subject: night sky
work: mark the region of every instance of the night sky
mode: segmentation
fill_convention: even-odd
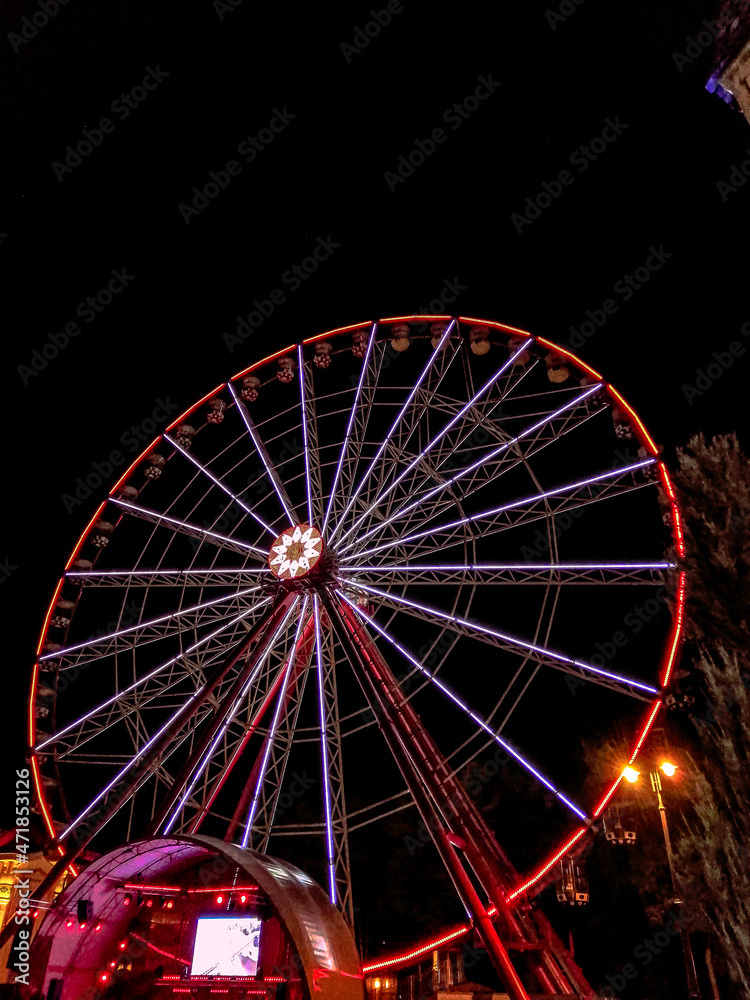
[[[0,555],[6,643],[4,692],[5,772],[23,755],[22,716],[38,630],[63,564],[106,489],[163,424],[243,367],[285,345],[337,326],[416,311],[439,311],[498,320],[572,347],[624,393],[668,455],[695,433],[742,432],[750,349],[747,236],[750,189],[740,168],[750,157],[750,124],[704,88],[713,56],[707,24],[720,11],[710,2],[604,4],[595,0],[512,4],[393,0],[389,4],[283,5],[237,0],[130,0],[53,2],[4,3],[2,82],[4,124],[0,254],[4,303],[5,529]],[[71,504],[77,478],[106,467],[113,449],[123,456],[93,496]],[[276,293],[273,313],[248,338],[237,337],[238,320]],[[322,261],[312,275],[298,267],[316,248]]]

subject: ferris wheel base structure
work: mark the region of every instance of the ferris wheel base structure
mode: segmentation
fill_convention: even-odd
[[[674,568],[664,549],[683,555],[679,510],[660,450],[618,390],[566,349],[505,324],[464,317],[405,316],[363,323],[316,335],[249,366],[199,400],[150,445],[113,487],[80,537],[51,600],[34,665],[29,716],[29,756],[39,809],[59,859],[39,895],[69,870],[110,823],[128,828],[122,837],[195,836],[207,828],[264,854],[283,837],[305,837],[322,847],[321,883],[350,926],[355,923],[349,837],[403,809],[416,809],[469,921],[447,935],[456,939],[476,931],[512,1000],[525,1000],[534,987],[547,995],[595,996],[584,975],[532,899],[555,878],[557,864],[588,847],[626,766],[633,763],[659,712],[680,649],[684,574],[662,643],[625,663],[586,655],[586,628],[595,617],[616,622],[629,610],[631,587],[660,588]],[[557,847],[521,874],[497,840],[460,778],[488,745],[500,749],[531,784],[528,795],[547,797],[560,833]],[[590,725],[592,712],[623,724],[633,742],[600,791],[581,802],[570,788],[575,730]],[[283,818],[285,786],[298,759],[315,761],[320,802],[317,816],[300,825]],[[421,719],[437,717],[430,697],[459,718],[434,740]],[[435,944],[426,942],[409,952],[368,962],[363,972],[395,968]],[[375,774],[364,780],[371,749],[386,754],[394,790]],[[564,714],[551,677],[568,688]],[[347,797],[354,781],[366,805]],[[90,685],[75,679],[92,665]]]

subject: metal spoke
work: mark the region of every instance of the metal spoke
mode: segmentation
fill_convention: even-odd
[[[425,667],[403,646],[371,617],[367,615],[351,601],[341,591],[337,591],[338,595],[347,602],[357,615],[371,626],[410,663],[426,677],[466,714],[488,735],[559,799],[569,809],[579,818],[588,821],[587,814],[576,805],[553,785],[551,781],[547,778],[490,726],[431,671]]]
[[[354,426],[355,419],[359,411],[359,403],[366,376],[369,370],[369,364],[372,353],[377,331],[377,324],[373,324],[369,336],[365,355],[352,406],[346,431],[340,453],[323,521],[322,534],[326,530],[335,498],[340,476]]]
[[[339,546],[356,530],[369,513],[383,501],[416,466],[420,464],[429,453],[450,431],[481,398],[514,363],[516,358],[527,348],[523,345],[517,349],[452,418],[436,436],[432,438],[422,450],[395,479],[389,486],[379,492],[363,513],[358,517],[347,531],[340,538]],[[504,397],[501,393],[500,400]]]
[[[308,428],[307,405],[305,382],[305,364],[302,345],[298,345],[298,363],[300,394],[300,405],[303,439],[305,471],[306,498],[307,512],[307,524],[314,525],[313,510],[310,459],[310,444]]]
[[[619,491],[614,489],[622,478],[634,472],[654,464],[655,459],[651,458],[617,470],[613,470],[532,495],[411,534],[402,535],[396,540],[362,551],[351,557],[344,557],[344,561],[349,561],[353,558],[364,558],[379,552],[385,551],[397,545],[402,546],[484,520],[493,519],[491,526],[494,530],[526,524],[541,517],[602,500],[634,488],[631,484]],[[560,497],[568,503],[559,504],[557,510],[552,511],[544,503],[541,510],[534,512],[533,507],[543,501]],[[521,509],[522,517],[515,521],[508,519],[496,520],[498,515]],[[611,480],[609,493],[605,487],[598,491],[597,484],[604,484],[607,480]],[[649,484],[645,481],[634,486],[640,488]],[[488,526],[484,526],[483,535],[489,534]],[[573,494],[566,498],[567,493]]]
[[[151,638],[162,638],[179,634],[197,626],[193,625],[171,631],[165,627],[174,620],[257,592],[261,586],[255,586],[242,590],[233,592],[196,605],[163,615],[145,622],[141,622],[113,632],[91,638],[83,641],[40,656],[40,662],[67,657],[75,651],[103,644],[132,633],[142,631],[144,636],[139,635],[136,639],[135,646],[145,635],[145,630],[152,629],[154,634],[144,640]],[[161,625],[162,629],[156,629],[156,625]]]
[[[455,325],[455,320],[451,320],[437,345],[414,385],[405,402],[400,409],[398,414],[377,450],[360,481],[351,494],[345,508],[330,537],[331,544],[344,523],[349,512],[384,452],[392,436],[411,404],[424,380],[427,376],[436,359],[440,357],[450,337],[452,330]]]
[[[46,739],[36,744],[34,752],[42,751],[46,747],[57,742],[73,729],[120,700],[170,667],[178,663],[193,652],[225,631],[233,625],[238,623],[256,611],[257,607],[244,612],[170,659],[146,674],[127,687]],[[271,602],[269,597],[259,603],[264,604]]]
[[[164,827],[163,833],[166,837],[171,831],[178,817],[192,793],[194,788],[217,748],[247,697],[249,692],[265,665],[269,650],[277,641],[287,624],[288,618],[282,622],[270,641],[267,648],[248,677],[233,705],[229,709],[221,726],[206,752],[185,792]],[[294,612],[294,605],[289,612],[289,617]]]
[[[246,408],[237,395],[233,385],[229,382],[228,387],[243,422],[252,441],[290,524],[297,523],[297,518],[292,504],[287,495],[281,480],[253,423]]]
[[[66,571],[65,576],[73,582],[85,587],[190,587],[231,586],[243,577],[255,578],[260,574],[270,574],[268,566],[258,566],[244,567],[222,567],[198,569],[87,570],[74,569]]]
[[[601,389],[601,385],[597,384],[590,387],[557,410],[531,425],[516,436],[485,453],[481,458],[430,490],[422,496],[400,508],[393,514],[357,539],[357,544],[361,544],[371,535],[377,531],[381,531],[397,519],[401,519],[433,497],[447,489],[463,478],[483,467],[525,438],[538,431],[557,417],[583,402],[593,393]],[[342,552],[353,546],[343,546]]]
[[[293,670],[309,598],[305,596],[302,609],[299,618],[293,649],[278,698],[277,705],[272,724],[268,734],[257,780],[255,791],[249,810],[241,843],[242,848],[246,848],[252,831],[262,787],[264,782],[270,753],[274,742],[280,719],[281,711],[284,705],[287,687]]]
[[[273,529],[227,486],[222,480],[217,477],[188,450],[181,445],[166,432],[163,436],[171,445],[194,465],[247,513],[265,530],[275,538],[278,532]]]
[[[560,670],[642,700],[649,701],[641,692],[657,696],[658,689],[629,677],[604,670],[593,665],[526,641],[483,625],[395,595],[360,583],[357,588],[376,597],[388,606],[424,620],[435,622],[447,622],[463,631],[463,634],[506,650],[517,653],[520,648],[532,654],[534,659]]]
[[[339,566],[339,573],[352,574],[345,579],[356,586],[356,574],[380,576],[387,575],[391,581],[403,584],[456,585],[463,582],[485,585],[563,584],[574,585],[621,585],[626,584],[645,585],[663,582],[663,574],[677,565],[669,562],[646,562],[642,563],[545,563],[432,564],[406,563],[374,565]]]
[[[242,554],[250,553],[264,561],[268,553],[257,547],[220,534],[207,529],[157,512],[123,500],[119,498],[111,497],[111,502],[116,504],[131,514],[158,526],[167,526],[172,530],[185,535],[220,546],[222,548]]]

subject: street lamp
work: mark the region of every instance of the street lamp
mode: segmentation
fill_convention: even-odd
[[[675,897],[674,901],[677,905],[682,902],[677,896],[677,885],[674,866],[674,858],[663,798],[660,771],[666,776],[672,778],[677,773],[677,766],[669,760],[663,760],[656,768],[650,769],[649,774],[652,789],[655,793],[663,832],[665,847],[673,890]],[[694,959],[689,934],[680,921],[680,934],[684,957],[689,1000],[701,1000]],[[641,772],[629,765],[623,769],[622,775],[624,779],[633,785],[637,782]]]

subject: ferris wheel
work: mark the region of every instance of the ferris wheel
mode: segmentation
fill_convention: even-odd
[[[57,873],[110,838],[205,833],[283,857],[298,843],[319,851],[318,876],[347,919],[353,923],[358,877],[351,860],[358,835],[406,809],[432,841],[465,910],[514,996],[525,996],[517,968],[550,993],[586,983],[541,913],[520,905],[548,885],[560,861],[583,848],[619,785],[619,773],[593,797],[584,795],[579,743],[589,729],[623,728],[632,735],[631,764],[660,710],[679,647],[684,580],[680,580],[677,605],[645,639],[622,626],[636,602],[661,604],[669,546],[681,552],[679,512],[659,450],[630,406],[602,376],[560,346],[503,324],[469,318],[407,315],[321,333],[249,366],[196,403],[149,446],[112,488],[78,541],[50,602],[34,667],[29,718],[29,754],[41,813],[60,854]],[[544,803],[544,837],[525,830],[524,871],[477,810],[464,776],[490,759],[524,778],[522,793]]]

